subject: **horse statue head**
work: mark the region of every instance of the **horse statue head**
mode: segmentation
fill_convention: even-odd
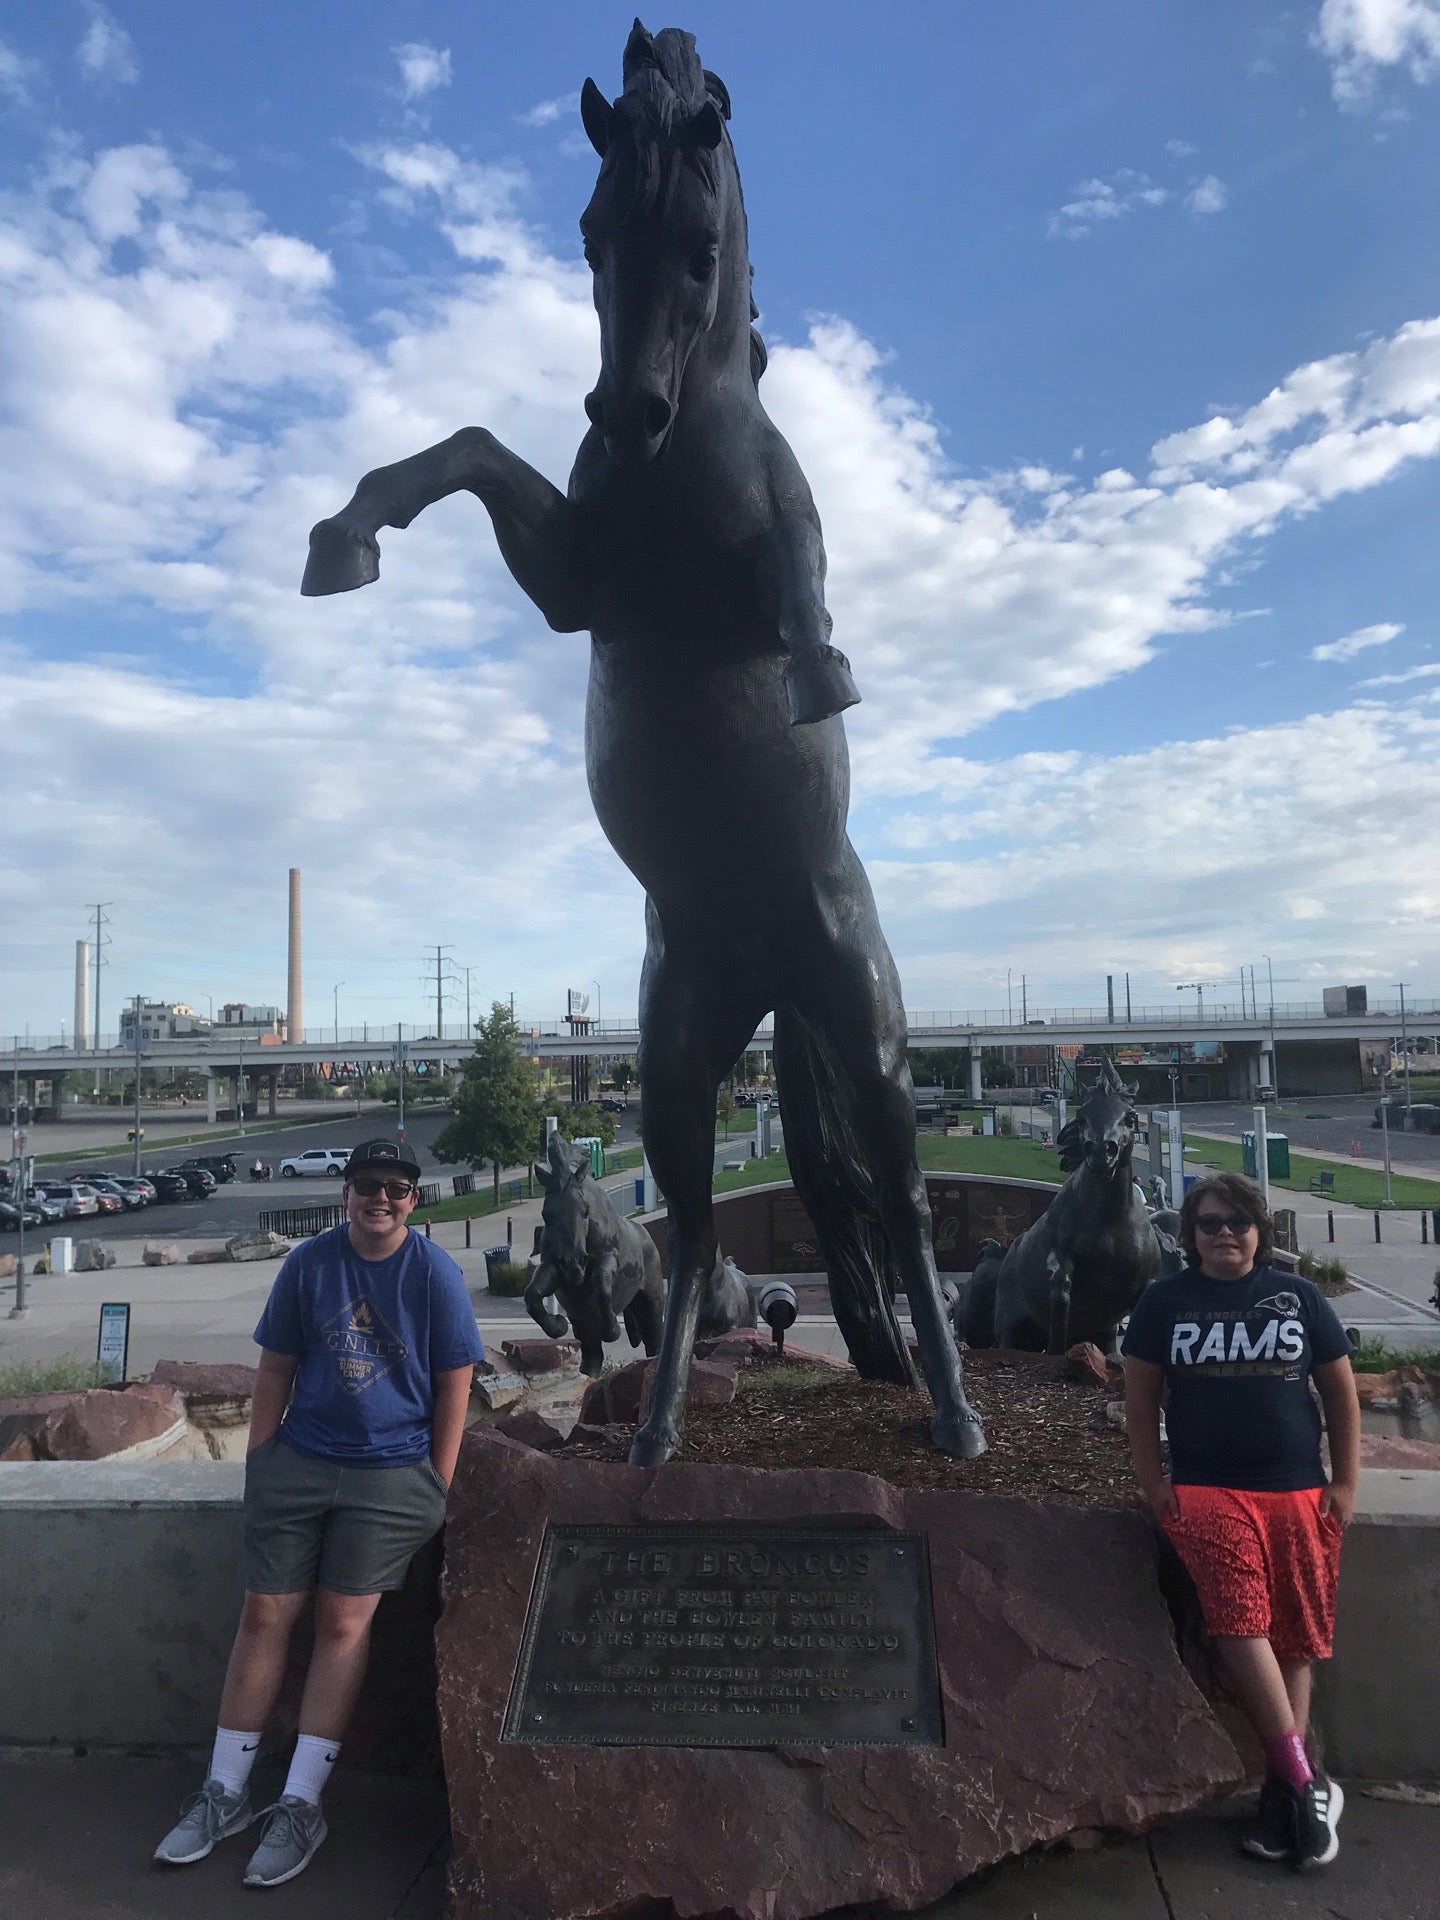
[[[1084,1164],[1101,1179],[1130,1178],[1129,1168],[1140,1121],[1133,1105],[1136,1089],[1122,1081],[1108,1055],[1104,1061],[1101,1077],[1072,1120],[1060,1132],[1057,1141],[1062,1170],[1068,1173]]]
[[[557,1131],[551,1134],[547,1149],[548,1165],[536,1161],[533,1170],[545,1193],[542,1209],[543,1247],[548,1260],[563,1279],[578,1283],[587,1261],[591,1164],[587,1148],[570,1143]]]
[[[603,164],[580,223],[601,328],[602,372],[584,407],[613,459],[640,463],[658,456],[671,435],[691,359],[702,346],[718,379],[729,362],[758,374],[748,325],[753,315],[745,217],[739,177],[726,126],[731,109],[724,83],[701,67],[692,34],[671,28],[651,36],[637,19],[624,51],[622,95],[611,103],[590,78],[581,92],[581,121]]]

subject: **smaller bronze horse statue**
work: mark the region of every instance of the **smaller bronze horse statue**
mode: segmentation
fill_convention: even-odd
[[[659,1254],[648,1233],[618,1214],[608,1194],[592,1177],[588,1150],[568,1142],[557,1132],[550,1137],[547,1165],[535,1163],[534,1173],[545,1190],[539,1263],[525,1289],[525,1307],[548,1336],[559,1339],[573,1329],[581,1344],[581,1371],[595,1377],[602,1371],[604,1342],[619,1340],[621,1317],[632,1346],[643,1345],[647,1356],[659,1351],[665,1292]],[[554,1295],[570,1319],[547,1310],[546,1297]]]
[[[1073,1342],[1091,1341],[1107,1354],[1113,1349],[1118,1326],[1150,1280],[1162,1270],[1163,1250],[1130,1167],[1139,1118],[1133,1108],[1134,1089],[1124,1085],[1107,1057],[1101,1080],[1056,1141],[1067,1180],[1043,1216],[1006,1248],[991,1239],[983,1242],[965,1300],[964,1335],[969,1345],[1064,1353]]]

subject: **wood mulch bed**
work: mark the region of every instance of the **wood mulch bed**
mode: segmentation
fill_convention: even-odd
[[[1096,1383],[1072,1380],[1065,1359],[969,1350],[964,1355],[967,1394],[984,1421],[989,1450],[974,1461],[959,1461],[935,1449],[928,1434],[932,1408],[927,1394],[884,1383],[864,1382],[847,1370],[809,1365],[796,1353],[782,1367],[759,1364],[740,1372],[736,1398],[724,1407],[688,1410],[678,1460],[725,1465],[859,1470],[908,1487],[1023,1498],[1090,1508],[1132,1508],[1141,1505],[1124,1432],[1106,1418],[1107,1392]],[[577,1439],[566,1452],[600,1460],[624,1460],[629,1434],[608,1428]]]

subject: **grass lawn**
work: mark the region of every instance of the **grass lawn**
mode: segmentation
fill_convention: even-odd
[[[920,1167],[926,1171],[952,1171],[1062,1183],[1066,1177],[1061,1170],[1058,1154],[1029,1139],[1002,1137],[921,1135],[918,1142]]]
[[[1271,1175],[1271,1187],[1307,1194],[1312,1179],[1321,1172],[1334,1173],[1334,1193],[1325,1197],[1344,1203],[1372,1209],[1384,1205],[1384,1177],[1381,1171],[1291,1151],[1291,1175],[1283,1180]],[[1190,1161],[1227,1170],[1242,1171],[1242,1148],[1240,1143],[1186,1135],[1185,1142],[1186,1158]],[[1440,1181],[1392,1173],[1391,1187],[1394,1206],[1404,1208],[1432,1208],[1440,1205]]]

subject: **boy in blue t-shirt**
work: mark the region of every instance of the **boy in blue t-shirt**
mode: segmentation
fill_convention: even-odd
[[[262,1349],[251,1415],[245,1486],[245,1600],[221,1699],[220,1720],[208,1776],[155,1853],[157,1863],[187,1865],[264,1815],[268,1823],[244,1877],[249,1886],[277,1886],[302,1872],[327,1834],[319,1802],[364,1678],[371,1622],[382,1593],[402,1586],[412,1555],[439,1529],[460,1444],[474,1365],[485,1356],[462,1273],[454,1260],[406,1224],[416,1202],[419,1166],[405,1147],[380,1139],[355,1148],[343,1174],[346,1222],[291,1251],[278,1273],[254,1337]],[[249,1773],[283,1678],[291,1629],[313,1593],[315,1640],[302,1698],[296,1749],[282,1795],[272,1808],[251,1812]]]

